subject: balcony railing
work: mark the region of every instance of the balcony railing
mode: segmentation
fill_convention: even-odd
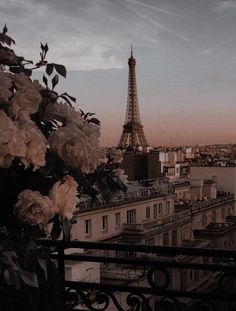
[[[212,208],[210,207],[215,207],[218,205],[220,205],[226,203],[233,203],[235,199],[234,198],[234,194],[225,194],[213,199],[209,199],[193,203],[193,202],[186,203],[178,205],[175,205],[175,209],[178,210],[182,210],[191,209],[189,210],[193,213],[195,213],[202,210]]]
[[[159,226],[162,226],[168,223],[175,221],[181,220],[189,216],[190,216],[190,214],[188,210],[184,210],[186,211],[179,212],[171,215],[156,219],[157,220],[148,221],[142,224],[130,224],[124,223],[122,226],[122,231],[128,232],[137,231],[142,231],[146,229],[148,229]]]
[[[144,229],[143,224],[129,224],[125,223],[123,224],[122,225],[122,231],[143,231]]]
[[[161,246],[149,246],[130,244],[84,242],[76,241],[58,241],[40,240],[38,244],[53,247],[57,250],[50,256],[57,261],[62,294],[66,310],[108,310],[112,311],[139,310],[153,311],[158,310],[218,310],[235,310],[236,302],[236,251],[230,250],[219,250],[200,248],[167,247]],[[82,262],[93,265],[97,263],[96,270],[101,274],[99,279],[93,281],[93,274],[86,280],[82,277],[75,280],[66,279],[65,274],[65,265],[77,262],[79,272],[83,267]],[[74,253],[68,253],[67,248],[73,248]],[[82,254],[80,249],[85,250]],[[86,271],[90,270],[87,265]]]
[[[200,202],[195,203],[192,205],[191,206],[191,211],[194,212],[195,212],[199,210],[207,209],[213,206],[215,206],[219,204],[226,203],[232,201],[233,203],[234,199],[234,194],[229,194],[210,200],[208,200]]]
[[[81,200],[78,206],[79,208],[79,213],[90,210],[94,210],[103,208],[107,208],[111,207],[118,206],[129,203],[141,201],[149,199],[157,198],[162,197],[168,195],[173,195],[174,193],[174,189],[172,185],[172,184],[163,181],[163,183],[159,182],[160,183],[149,187],[141,187],[141,185],[139,185],[140,189],[135,190],[115,195],[113,199],[108,203],[103,200],[98,200],[94,202],[89,198],[87,198],[83,201]]]

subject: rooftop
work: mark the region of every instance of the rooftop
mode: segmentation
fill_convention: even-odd
[[[208,209],[217,204],[220,204],[224,202],[234,201],[234,194],[229,194],[223,193],[225,194],[220,194],[214,199],[208,199],[200,200],[196,202],[192,202],[181,204],[179,204],[175,205],[176,212],[177,211],[186,210],[186,209],[191,211],[192,213],[196,213],[205,209]]]
[[[128,203],[141,201],[154,198],[162,197],[168,195],[174,195],[174,190],[172,184],[167,181],[169,180],[165,178],[161,178],[156,180],[150,180],[130,182],[128,184],[128,189],[127,193],[119,193],[114,196],[110,202],[106,202],[101,198],[96,201],[92,201],[89,196],[85,196],[81,197],[80,202],[78,206],[79,208],[78,213],[82,213],[91,210],[95,210],[103,208],[113,207],[127,204]]]
[[[207,235],[215,236],[219,235],[223,235],[228,232],[236,229],[236,223],[232,223],[231,222],[227,223],[212,223],[208,225],[206,229],[196,230],[194,230],[194,234],[197,234],[198,237],[201,237]]]

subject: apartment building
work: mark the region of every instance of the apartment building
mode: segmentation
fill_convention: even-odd
[[[227,188],[219,177],[210,179],[211,173],[203,175],[201,170],[201,174],[194,172],[190,179],[181,179],[170,182],[165,178],[160,178],[156,180],[129,182],[127,193],[118,193],[111,202],[107,203],[102,200],[95,203],[88,198],[82,199],[76,215],[76,223],[73,227],[72,233],[73,239],[84,241],[103,241],[111,243],[121,243],[166,246],[178,246],[200,248],[219,248],[236,249],[236,231],[235,203],[233,187]],[[126,265],[99,264],[89,263],[83,266],[83,262],[73,265],[67,264],[67,279],[84,280],[96,283],[115,279],[119,284],[128,283],[145,285],[147,278],[138,268],[132,269]],[[196,291],[201,288],[207,291],[216,281],[217,275],[208,271],[199,271],[188,269],[170,269],[170,274],[172,282],[170,286],[174,289]],[[145,261],[151,259],[154,254],[136,253],[127,249],[127,251],[106,251],[101,255],[108,256],[114,256],[120,258],[141,258]],[[201,262],[203,258],[175,255],[177,256],[161,256],[160,259],[174,262],[199,263],[211,263],[212,258],[205,262]],[[124,294],[120,294],[119,299],[120,306],[124,305],[127,298]],[[155,310],[155,297],[148,297],[150,306]],[[157,272],[154,278],[159,279],[163,278]],[[90,275],[84,271],[91,271]]]
[[[145,186],[140,182],[129,182],[129,191],[125,194],[119,193],[111,202],[107,203],[103,201],[92,203],[89,199],[85,199],[80,205],[77,215],[77,222],[73,227],[72,234],[73,238],[83,241],[111,241],[135,243],[152,245],[181,246],[184,240],[194,240],[193,231],[205,229],[212,223],[224,223],[227,216],[235,215],[234,200],[234,194],[217,190],[217,185],[215,181],[199,179],[182,180],[170,183],[167,179],[163,178],[155,181],[151,181]]]

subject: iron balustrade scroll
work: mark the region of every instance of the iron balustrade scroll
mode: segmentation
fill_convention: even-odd
[[[167,310],[194,310],[211,311],[236,310],[236,251],[204,248],[153,246],[130,244],[96,242],[39,240],[38,243],[43,246],[52,247],[54,251],[50,256],[57,262],[60,280],[61,292],[65,305],[65,310],[93,310],[125,311],[132,310],[138,311]],[[79,270],[80,277],[74,278],[72,273],[70,280],[66,275],[66,270],[77,263],[77,268],[74,272],[76,276]],[[95,264],[95,269],[86,281],[87,271]],[[97,273],[101,274],[98,279],[94,281],[93,276]]]

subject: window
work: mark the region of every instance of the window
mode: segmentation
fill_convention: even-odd
[[[197,270],[194,270],[194,281],[198,281],[199,279],[199,270],[195,269]]]
[[[154,204],[153,207],[153,218],[156,219],[157,219],[157,204]]]
[[[158,212],[160,216],[162,213],[162,203],[159,203]]]
[[[186,289],[187,287],[187,271],[184,271],[180,273],[180,288],[182,291]]]
[[[172,246],[177,246],[177,230],[173,230],[172,233]]]
[[[166,201],[164,211],[164,216],[167,216],[169,214],[170,210],[170,202],[168,201]]]
[[[203,264],[209,264],[209,257],[207,257],[203,256]],[[205,276],[209,274],[209,271],[207,270],[203,270],[203,275]]]
[[[168,246],[169,244],[169,232],[167,232],[163,234],[163,244],[164,246]]]
[[[228,242],[226,241],[224,241],[224,249],[227,249],[228,247]]]
[[[145,190],[141,190],[140,193],[141,198],[142,197],[150,195],[149,194],[149,192],[146,188]]]
[[[207,223],[207,217],[204,213],[204,215],[202,215],[202,226],[205,227],[206,227]]]
[[[190,270],[189,273],[189,277],[191,281],[193,278],[193,270]]]
[[[146,243],[146,245],[154,245],[154,238],[150,238],[145,241]]]
[[[107,231],[108,229],[108,216],[102,216],[102,229],[103,231]]]
[[[212,212],[212,222],[215,223],[216,221],[216,212],[215,208]]]
[[[90,236],[91,236],[92,232],[91,219],[88,219],[84,221],[85,235]]]
[[[127,249],[125,253],[125,257],[127,257],[131,258],[136,257],[136,252],[129,250],[129,247],[127,247]],[[134,244],[134,242],[133,241],[129,241],[126,243],[130,244]]]
[[[166,204],[166,215],[169,215],[170,211],[170,201],[167,201]]]
[[[120,226],[120,213],[115,213],[115,226],[118,226],[116,227]]]
[[[127,223],[130,224],[135,224],[136,222],[136,209],[131,209],[133,210],[128,210],[127,213]]]
[[[150,218],[150,206],[147,206],[146,209],[146,218]]]
[[[109,250],[104,250],[102,251],[103,255],[103,256],[108,257],[109,255]]]
[[[222,222],[223,221],[225,221],[225,208],[223,207],[221,211]]]
[[[231,207],[229,207],[228,210],[228,216],[232,216],[231,209]]]

